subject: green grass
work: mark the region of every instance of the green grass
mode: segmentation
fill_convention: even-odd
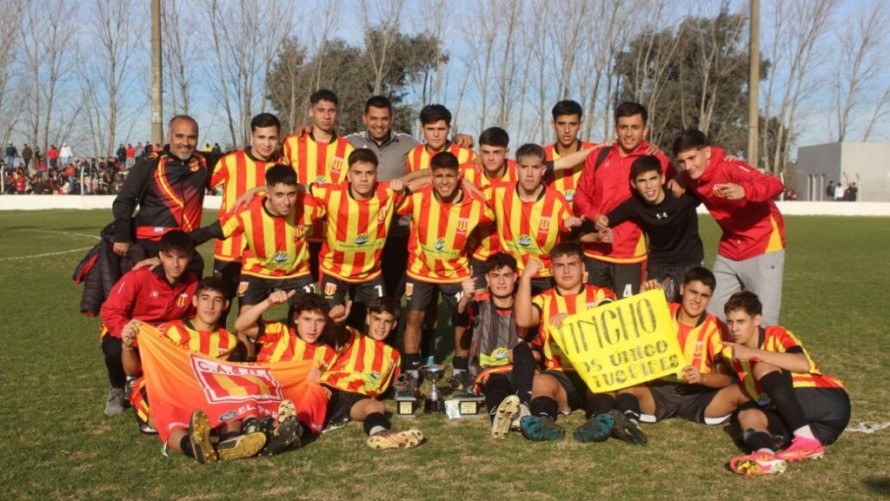
[[[646,499],[735,499],[744,498],[863,499],[890,495],[890,428],[871,435],[849,432],[828,449],[825,460],[793,465],[780,478],[742,479],[726,471],[722,465],[738,451],[722,428],[671,421],[645,427],[651,444],[637,448],[614,440],[595,445],[529,443],[517,435],[500,442],[489,438],[486,420],[449,421],[441,416],[421,416],[413,420],[395,419],[395,427],[417,424],[429,440],[416,450],[379,452],[366,448],[360,426],[354,423],[298,450],[276,457],[202,466],[179,455],[163,458],[158,439],[140,436],[130,415],[108,418],[101,414],[108,385],[97,339],[97,320],[78,313],[81,289],[70,285],[71,271],[84,251],[63,252],[91,246],[99,229],[107,222],[111,211],[43,211],[35,212],[0,212],[0,301],[3,305],[0,338],[0,481],[5,499],[38,498],[229,499],[233,498],[364,499],[524,498],[547,499],[635,498]],[[890,421],[890,341],[886,329],[890,269],[881,257],[890,241],[890,220],[875,218],[788,217],[788,242],[782,323],[800,337],[826,372],[842,378],[853,399],[853,421]],[[712,220],[704,216],[701,226],[712,261],[717,232]],[[560,422],[570,428],[582,423],[578,413]],[[444,339],[438,349],[446,351],[449,345]],[[210,244],[202,249],[209,258]]]

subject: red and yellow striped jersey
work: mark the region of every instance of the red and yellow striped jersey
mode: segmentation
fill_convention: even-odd
[[[682,305],[678,303],[671,303],[669,307],[673,324],[677,331],[678,341],[684,355],[685,365],[696,367],[701,373],[706,374],[714,373],[726,332],[725,325],[715,316],[705,313],[697,325],[691,326],[679,322],[678,313]],[[681,383],[681,379],[675,376],[669,376],[662,379]]]
[[[257,363],[272,363],[280,361],[289,361],[293,360],[314,361],[317,367],[328,367],[336,358],[336,354],[330,346],[320,343],[308,343],[299,337],[294,329],[282,322],[270,321],[263,321],[260,335],[256,341],[259,346],[257,353]]]
[[[396,192],[391,189],[389,182],[378,182],[374,196],[366,200],[356,200],[351,193],[349,183],[345,182],[335,185],[310,185],[311,194],[316,200],[316,204],[321,207],[326,229],[320,255],[320,269],[323,273],[348,282],[365,282],[380,275],[382,252],[395,209],[405,198],[403,192]]]
[[[247,208],[227,220],[221,229],[226,238],[236,235],[244,235],[245,247],[242,253],[243,263],[241,274],[267,278],[291,278],[309,275],[307,234],[313,220],[322,217],[321,209],[310,196],[298,191],[297,198],[291,211],[287,216],[272,216],[265,207],[266,197],[255,197],[249,204]]]
[[[347,160],[354,147],[344,138],[338,136],[329,143],[317,142],[311,134],[298,135],[293,134],[286,137],[283,144],[283,158],[296,170],[298,182],[305,184],[324,184],[329,183],[338,184],[345,181],[348,168]],[[308,240],[321,241],[325,235],[323,225],[315,225]]]
[[[489,178],[482,168],[473,161],[465,163],[460,167],[461,177],[482,190],[491,186],[519,181],[515,160],[507,159],[507,170],[502,177],[495,179]],[[500,250],[500,246],[497,235],[497,229],[496,225],[479,226],[471,235],[470,247],[474,258],[484,262],[489,257]]]
[[[500,249],[516,258],[520,275],[529,257],[536,257],[544,265],[535,277],[551,277],[549,252],[559,241],[561,233],[567,233],[566,220],[573,215],[563,196],[546,186],[536,201],[526,202],[521,200],[518,193],[518,184],[514,182],[485,189],[485,197],[488,204],[495,212]]]
[[[158,328],[161,334],[174,344],[189,351],[209,356],[215,358],[227,359],[237,345],[237,336],[223,327],[212,331],[201,331],[194,328],[191,323],[180,320],[163,323]]]
[[[407,159],[406,172],[411,173],[423,169],[428,169],[432,158],[437,152],[431,152],[424,143],[412,149],[408,154]],[[476,154],[473,150],[460,146],[456,143],[448,142],[442,151],[449,151],[457,157],[459,164],[463,164],[476,158]]]
[[[400,373],[401,359],[399,352],[384,342],[375,340],[348,326],[349,337],[338,353],[336,361],[322,374],[320,382],[329,386],[345,391],[357,393],[371,397],[376,397],[385,392]]]
[[[438,283],[458,283],[470,276],[468,243],[470,235],[477,226],[494,224],[493,213],[482,200],[471,196],[461,188],[460,200],[450,204],[441,203],[436,196],[432,186],[428,185],[410,195],[398,209],[398,215],[410,214],[411,220],[408,251],[409,255],[407,274],[411,278]]]
[[[550,320],[555,316],[562,313],[569,316],[582,311],[593,309],[607,299],[615,300],[616,296],[612,290],[591,285],[581,285],[578,292],[573,294],[560,294],[555,287],[547,290],[532,299],[532,305],[538,309],[540,315],[539,326],[539,334],[534,343],[542,348],[544,368],[550,370],[576,371],[569,360],[564,355],[555,338],[560,333]]]
[[[819,388],[843,388],[842,382],[831,376],[823,375],[817,365],[795,336],[791,332],[780,326],[769,326],[760,329],[757,348],[766,351],[785,353],[793,348],[805,355],[809,364],[809,371],[805,373],[792,373],[792,383],[794,388],[814,387]],[[721,349],[720,355],[722,359],[736,374],[746,394],[754,400],[764,404],[769,400],[765,392],[752,373],[753,366],[757,364],[756,360],[734,360],[731,346]]]
[[[222,223],[232,216],[229,212],[230,207],[238,197],[248,190],[265,184],[265,174],[266,170],[277,163],[279,159],[275,158],[265,161],[260,161],[255,159],[248,150],[238,150],[222,157],[217,163],[211,178],[210,185],[212,189],[223,185],[222,200],[219,212],[219,217]],[[241,252],[244,243],[242,236],[238,235],[224,240],[217,240],[215,245],[214,256],[216,260],[229,262],[241,260]]]
[[[564,196],[567,202],[571,205],[574,197],[574,193],[584,165],[583,161],[571,169],[566,169],[555,171],[548,185]],[[555,143],[544,147],[546,157],[545,161],[552,161],[561,158]],[[580,149],[594,148],[598,144],[585,141],[580,141]]]

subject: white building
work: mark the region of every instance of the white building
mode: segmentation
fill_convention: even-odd
[[[846,187],[855,182],[859,190],[857,201],[890,202],[890,143],[854,142],[842,142],[800,147],[797,156],[797,177],[798,199],[802,201],[816,201],[831,200],[826,195],[826,188],[831,181],[839,182]]]

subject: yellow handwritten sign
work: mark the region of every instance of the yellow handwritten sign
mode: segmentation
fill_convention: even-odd
[[[579,374],[595,394],[617,390],[680,372],[684,359],[664,294],[661,290],[654,290],[581,312],[565,319],[559,332],[554,334],[554,338]]]

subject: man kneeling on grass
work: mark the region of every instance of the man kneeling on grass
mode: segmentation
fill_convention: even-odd
[[[211,440],[211,426],[207,414],[201,409],[195,410],[191,417],[189,429],[180,428],[172,431],[166,441],[166,446],[175,451],[180,451],[202,463],[249,457],[258,454],[269,455],[281,452],[299,440],[299,426],[294,405],[290,400],[282,400],[277,415],[278,425],[271,422],[265,433],[254,426],[255,419],[246,421],[239,419],[226,422],[217,428],[218,441],[215,445]],[[192,352],[227,361],[236,350],[238,343],[234,334],[217,325],[222,313],[227,310],[230,301],[224,284],[221,280],[211,277],[201,281],[192,299],[195,310],[195,317],[165,323],[159,326],[161,335],[176,345]],[[126,325],[122,332],[122,364],[127,375],[132,377],[142,375],[142,366],[136,343],[136,338],[141,321],[133,320]],[[144,377],[137,381],[130,396],[140,429],[144,433],[155,428],[150,411]]]
[[[412,448],[418,446],[423,440],[422,432],[415,429],[395,432],[385,414],[384,405],[378,398],[387,391],[401,370],[401,357],[399,352],[387,344],[386,340],[396,328],[399,316],[399,307],[395,301],[387,296],[371,300],[368,305],[366,318],[367,336],[349,326],[336,328],[332,340],[336,348],[337,358],[320,377],[320,381],[330,394],[326,419],[329,429],[334,429],[351,420],[363,422],[365,432],[368,436],[367,445],[375,449]],[[348,317],[348,310],[344,316]]]
[[[721,356],[737,375],[751,401],[741,405],[737,419],[743,434],[744,446],[753,452],[731,458],[729,465],[731,470],[741,475],[748,476],[783,473],[786,468],[786,462],[821,458],[824,454],[824,446],[834,443],[850,421],[850,398],[839,380],[823,374],[796,337],[781,326],[762,326],[762,305],[757,295],[749,291],[734,293],[724,306],[730,336],[733,342],[725,344]],[[794,437],[789,444],[789,434]],[[774,452],[787,446],[782,452]]]

